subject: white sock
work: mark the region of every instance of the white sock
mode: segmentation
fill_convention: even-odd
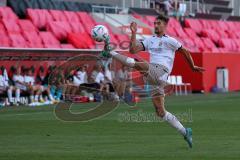
[[[110,53],[114,59],[115,59],[119,61],[123,64],[129,67],[134,67],[135,63],[136,63],[134,59],[123,55],[118,53],[114,51],[111,51]]]
[[[35,101],[38,102],[39,95],[35,95]]]
[[[40,100],[43,101],[43,97],[41,93],[40,98]]]
[[[13,102],[12,93],[12,89],[8,89],[7,92],[9,100],[9,102]]]
[[[54,99],[53,97],[50,92],[49,97],[49,98],[52,102]]]
[[[31,103],[35,102],[34,101],[34,96],[32,94],[30,97]]]
[[[16,89],[16,93],[15,91],[17,101],[20,102],[20,89]]]
[[[186,129],[184,127],[174,115],[166,111],[165,116],[164,115],[163,120],[167,121],[172,127],[176,128],[178,132],[184,136],[186,135]]]

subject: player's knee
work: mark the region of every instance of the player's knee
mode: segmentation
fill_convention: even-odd
[[[163,111],[157,111],[157,116],[158,116],[162,118],[165,116],[165,112]]]
[[[165,115],[165,111],[162,106],[157,106],[156,108],[156,112],[157,116],[161,117],[162,119]]]

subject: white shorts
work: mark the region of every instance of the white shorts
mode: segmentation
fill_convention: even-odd
[[[23,91],[27,91],[28,89],[26,86],[22,85],[16,85],[16,87]]]
[[[150,63],[148,72],[144,74],[144,77],[147,82],[148,80],[149,85],[151,85],[151,92],[152,96],[156,95],[156,94],[160,95],[164,95],[165,94],[164,89],[165,86],[170,85],[167,83],[168,75],[169,77],[169,72],[167,68],[164,66],[163,65]]]

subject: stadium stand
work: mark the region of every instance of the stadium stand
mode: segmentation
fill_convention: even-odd
[[[32,1],[31,5],[25,1],[23,1],[26,6],[25,19],[19,19],[13,11],[8,7],[0,7],[1,23],[0,28],[5,28],[0,31],[3,36],[3,38],[0,45],[4,47],[8,46],[17,47],[21,47],[40,48],[45,47],[50,48],[55,47],[60,48],[67,43],[67,46],[78,48],[95,48],[95,43],[91,41],[89,35],[85,34],[88,38],[85,44],[78,44],[84,41],[80,35],[80,33],[89,32],[92,27],[97,24],[102,24],[107,26],[110,31],[110,34],[114,43],[118,43],[122,40],[126,41],[130,39],[122,34],[114,33],[108,23],[97,23],[89,13],[85,12],[77,12],[69,11],[37,9],[27,8],[33,6],[34,2],[38,1]],[[239,47],[238,47],[240,35],[236,31],[239,26],[239,22],[199,19],[185,19],[183,26],[174,18],[170,18],[169,25],[167,31],[170,35],[183,39],[183,43],[192,51],[233,51],[239,51]],[[133,17],[141,21],[149,27],[153,27],[154,15],[142,15],[138,14],[139,10],[133,9],[132,14]],[[40,5],[36,8],[44,8],[44,5]],[[73,36],[72,32],[80,36],[78,37]],[[14,9],[13,4],[9,1],[10,6]],[[150,13],[150,11],[144,10],[144,13]],[[48,34],[40,34],[43,31]],[[37,38],[39,33],[41,37]],[[207,47],[203,47],[204,43]],[[17,34],[17,36],[13,35],[11,34]],[[207,43],[201,41],[205,41],[206,39]]]
[[[0,7],[0,11],[1,21],[0,25],[2,38],[0,45],[4,47],[19,47],[42,48],[42,47],[51,48],[56,47],[61,49],[61,46],[79,48],[96,48],[96,43],[91,40],[89,33],[92,27],[97,24],[101,24],[108,27],[113,42],[118,44],[121,41],[128,41],[129,37],[119,32],[114,31],[111,26],[114,20],[100,23],[96,21],[92,15],[87,12],[91,11],[91,4],[77,2],[37,0],[26,1],[28,0],[19,1],[9,0],[7,4],[11,7]],[[170,18],[167,30],[168,34],[180,39],[182,39],[183,44],[185,44],[187,48],[194,52],[199,51],[210,51],[214,52],[225,51],[235,52],[240,50],[239,45],[240,33],[236,32],[240,26],[239,22],[217,20],[195,19],[186,18],[182,24],[174,18]],[[152,28],[154,19],[157,12],[152,9],[129,8],[130,15],[126,15],[141,21],[145,28]],[[124,15],[112,14],[106,14],[112,18],[119,21],[124,20]],[[218,4],[223,7],[227,6],[227,3]],[[207,2],[213,6],[215,2]],[[127,25],[127,21],[122,24]],[[208,9],[214,9],[212,6]],[[115,28],[120,28],[119,26],[115,26]]]

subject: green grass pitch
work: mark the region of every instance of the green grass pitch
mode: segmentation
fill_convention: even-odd
[[[3,108],[0,109],[0,160],[162,160],[225,160],[240,159],[240,93],[232,93],[230,94],[219,94],[215,95],[211,94],[205,95],[175,96],[167,97],[166,102],[166,108],[171,112],[176,114],[180,119],[184,120],[184,125],[193,128],[193,136],[194,144],[193,149],[189,149],[186,143],[180,135],[172,128],[165,123],[159,122],[151,116],[154,112],[151,101],[145,100],[138,104],[137,107],[131,108],[126,105],[122,104],[115,110],[106,116],[93,121],[84,123],[76,122],[64,122],[57,119],[53,113],[53,106],[37,107],[33,108],[29,107]],[[91,104],[78,104],[73,107],[73,111],[83,111],[92,107]]]

